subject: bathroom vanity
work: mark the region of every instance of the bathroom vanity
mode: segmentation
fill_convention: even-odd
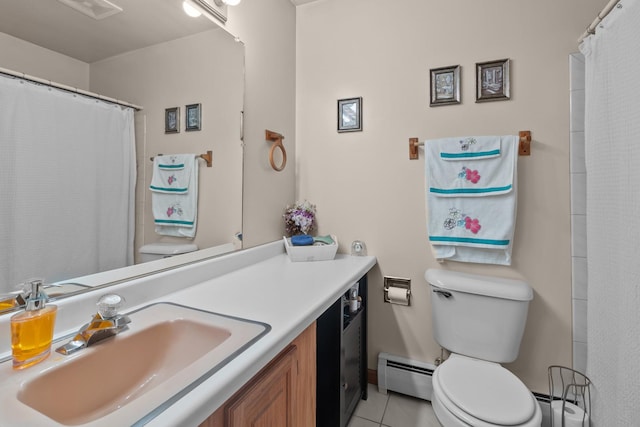
[[[366,372],[366,321],[367,275],[357,281],[362,302],[357,311],[351,311],[348,304],[348,291],[338,299],[310,326],[294,340],[258,374],[204,422],[199,427],[239,427],[265,424],[286,427],[309,426],[346,426],[360,399],[367,397]]]
[[[174,385],[179,382],[172,379],[158,389],[175,386],[176,399],[158,409],[141,406],[145,398],[136,398],[110,413],[77,425],[96,426],[101,425],[198,426],[244,425],[252,413],[286,414],[292,426],[307,425],[306,420],[315,415],[316,332],[322,329],[319,318],[343,296],[346,291],[375,265],[376,257],[356,257],[340,254],[332,261],[308,262],[291,262],[285,253],[284,244],[280,241],[160,272],[58,301],[58,318],[56,323],[54,348],[65,342],[94,314],[96,300],[106,293],[118,293],[126,298],[125,314],[133,311],[131,329],[112,339],[124,339],[127,333],[135,332],[136,310],[158,303],[169,303],[204,311],[267,324],[268,332],[187,388]],[[54,353],[39,365],[17,372],[11,370],[8,313],[0,319],[0,360],[0,386],[3,390],[0,400],[0,411],[3,415],[3,426],[26,425],[53,426],[60,424],[18,400],[14,392],[24,384],[37,378],[46,370],[53,370],[71,363],[65,356]],[[79,351],[102,351],[108,347],[106,343]],[[322,363],[330,360],[338,364],[342,363],[338,355],[320,359]],[[119,371],[116,365],[102,369],[114,369],[114,377]],[[366,322],[362,328],[361,335],[366,335]],[[127,356],[123,353],[121,362],[126,364]],[[274,398],[264,400],[264,395]],[[359,362],[366,365],[366,358]]]

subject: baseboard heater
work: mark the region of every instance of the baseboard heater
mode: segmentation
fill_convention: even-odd
[[[381,393],[386,394],[388,390],[416,397],[430,401],[433,389],[432,384],[432,375],[436,367],[435,365],[425,363],[404,358],[386,353],[380,353],[378,359],[378,367],[377,371],[378,383],[378,388]]]

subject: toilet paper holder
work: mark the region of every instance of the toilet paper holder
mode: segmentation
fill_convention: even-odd
[[[551,427],[589,427],[591,418],[591,396],[590,391],[591,381],[587,376],[576,370],[563,366],[553,365],[548,367],[549,390],[550,404],[550,413]]]
[[[410,306],[411,296],[411,279],[386,276],[384,278],[384,302],[389,303]],[[393,294],[393,297],[389,294]]]

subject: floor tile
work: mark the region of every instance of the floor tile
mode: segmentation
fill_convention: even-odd
[[[366,419],[355,416],[353,416],[347,426],[348,427],[378,427],[381,425],[377,422],[374,422]]]
[[[431,406],[430,402],[420,399],[396,393],[390,393],[389,401],[382,421],[383,425],[391,427],[441,427]]]
[[[368,384],[368,399],[360,401],[355,411],[354,415],[358,417],[373,421],[379,423],[381,422],[389,399],[389,394],[386,395],[379,392],[376,385]]]

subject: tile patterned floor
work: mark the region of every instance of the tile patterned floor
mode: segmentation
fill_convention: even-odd
[[[438,422],[431,406],[430,402],[397,393],[390,392],[386,395],[378,392],[377,386],[368,383],[368,400],[362,400],[358,405],[353,416],[347,427],[441,427],[440,423]]]

